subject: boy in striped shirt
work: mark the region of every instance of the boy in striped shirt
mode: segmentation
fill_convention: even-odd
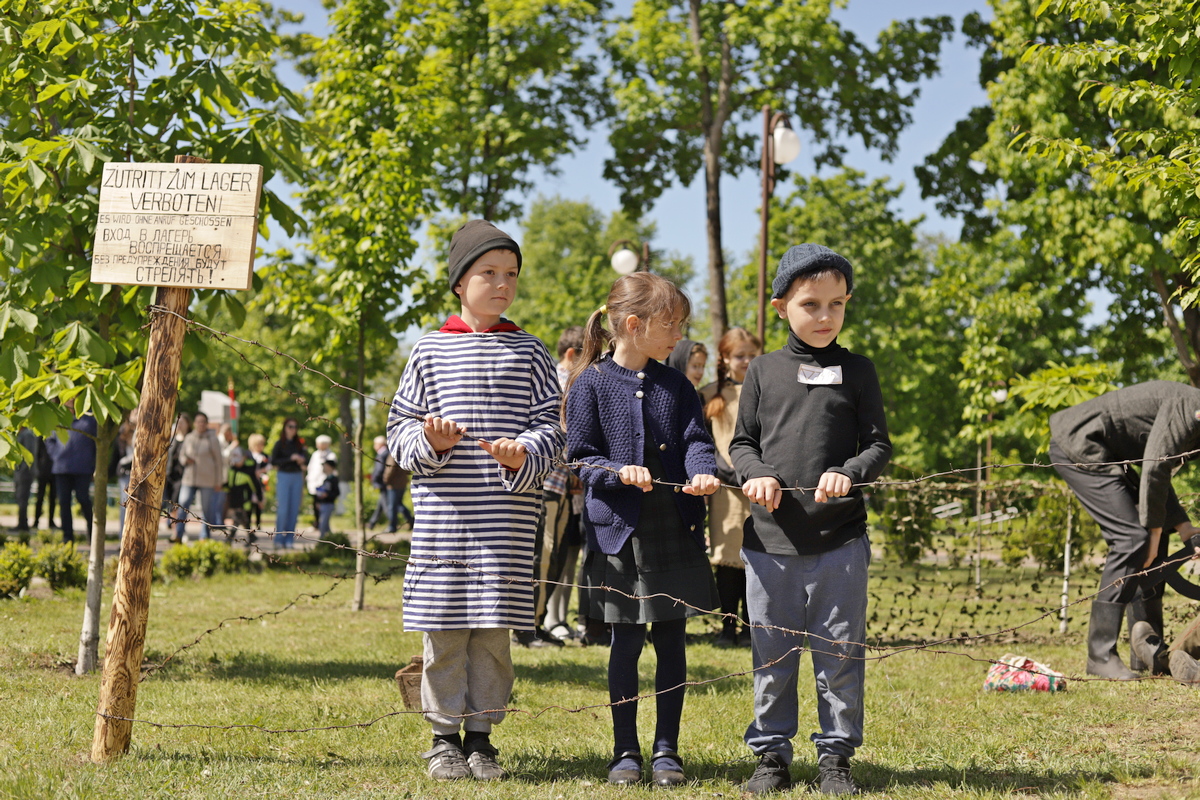
[[[412,473],[412,496],[415,512],[411,554],[404,580],[404,630],[424,632],[422,707],[433,728],[433,747],[425,754],[430,776],[440,780],[467,778],[490,780],[505,777],[489,737],[492,726],[504,718],[513,683],[509,630],[528,631],[534,628],[533,576],[534,544],[544,479],[564,442],[558,416],[559,391],[554,362],[542,342],[502,317],[514,299],[522,260],[518,243],[484,220],[471,220],[455,233],[449,249],[449,283],[462,308],[442,328],[423,337],[414,348],[391,407],[387,435],[389,448],[400,467]]]

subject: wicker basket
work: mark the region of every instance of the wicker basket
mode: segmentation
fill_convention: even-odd
[[[421,693],[421,686],[423,666],[423,656],[413,656],[408,664],[395,673],[395,679],[402,696],[403,704],[407,710],[422,710]]]

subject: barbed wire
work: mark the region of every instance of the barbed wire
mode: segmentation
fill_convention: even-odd
[[[964,647],[1016,635],[1019,631],[1098,596],[1106,587],[1050,609],[1031,619],[990,632],[954,636],[904,645],[886,645],[830,639],[804,630],[747,621],[734,614],[725,614],[693,605],[663,592],[637,596],[614,587],[572,583],[567,581],[505,575],[478,568],[468,561],[388,552],[374,552],[318,538],[325,546],[370,558],[399,561],[377,583],[404,571],[411,564],[444,564],[471,571],[484,580],[500,583],[612,592],[638,602],[664,597],[696,614],[738,623],[744,628],[800,637],[806,643],[792,648],[776,660],[752,668],[705,679],[684,682],[669,688],[620,701],[576,706],[549,705],[537,710],[510,708],[474,712],[458,718],[500,713],[526,714],[535,719],[551,711],[579,713],[652,698],[664,693],[750,675],[802,652],[833,652],[844,660],[880,661],[900,654],[916,652],[963,657],[977,663],[997,664],[1001,661],[981,657],[947,647]],[[910,488],[922,485],[947,491],[978,491],[982,483],[937,483],[947,478],[973,476],[977,479],[984,470],[1041,469],[1068,466],[1090,469],[1122,468],[1160,461],[1185,461],[1200,453],[1200,449],[1168,457],[1120,460],[1089,464],[1020,462],[951,469],[906,479],[882,479],[852,484],[854,489],[877,490]],[[150,312],[169,314],[183,319],[191,329],[204,332],[229,346],[242,360],[262,373],[273,387],[288,394],[310,413],[308,419],[330,423],[354,449],[364,452],[344,429],[331,419],[315,414],[304,397],[277,384],[268,372],[231,344],[229,339],[260,348],[324,379],[332,387],[392,408],[392,412],[423,423],[426,418],[404,412],[390,404],[342,384],[305,362],[264,344],[206,326],[160,306],[150,306]],[[203,640],[240,622],[252,622],[285,613],[306,598],[316,602],[332,593],[348,576],[338,574],[329,588],[320,593],[301,593],[280,608],[252,616],[242,615],[225,618],[170,653],[160,662],[145,669],[146,676],[156,673]],[[256,724],[209,725],[175,724],[107,715],[111,719],[163,728],[197,728],[217,730],[251,729],[270,734],[299,733],[369,727],[396,715],[425,713],[421,710],[391,711],[362,722],[300,728],[270,728]],[[256,542],[258,534],[271,535],[260,529],[225,524],[223,519],[210,527],[224,529],[232,542],[244,536],[245,545],[273,563],[285,563],[310,577],[324,574],[306,572],[301,565],[265,552]],[[586,461],[574,461],[530,451],[526,454],[572,470],[599,469],[618,474],[619,469]],[[1190,554],[1149,567],[1112,583],[1118,586],[1191,561]],[[176,514],[208,524],[201,514],[174,504]],[[1114,679],[1091,676],[1066,675],[1066,680],[1080,682],[1109,682]],[[679,489],[689,485],[654,478],[653,484]],[[816,487],[783,487],[784,491],[805,493],[815,491]],[[741,486],[722,483],[721,488],[741,492]],[[1155,675],[1138,680],[1170,680]],[[1031,668],[1024,670],[1033,674],[1051,675]],[[302,543],[308,538],[303,532],[295,532]],[[463,439],[487,441],[464,433]],[[1005,485],[988,481],[988,487]],[[128,495],[126,501],[141,502]],[[164,452],[153,465],[160,464]]]
[[[1060,615],[1065,606],[1052,607],[1035,618],[993,632],[951,637],[904,646],[883,646],[866,642],[858,643],[829,639],[807,631],[776,625],[749,622],[733,614],[721,613],[689,603],[666,593],[638,595],[604,585],[598,586],[532,577],[527,578],[501,574],[478,568],[463,560],[416,556],[388,552],[373,552],[317,537],[316,542],[337,550],[382,560],[399,560],[403,564],[391,574],[399,573],[411,563],[457,566],[502,584],[556,587],[610,592],[638,602],[664,598],[697,614],[734,622],[745,628],[756,629],[819,640],[830,645],[866,648],[883,652],[880,656],[863,657],[862,661],[881,660],[903,652],[929,651],[941,654],[961,654],[956,651],[936,651],[932,648],[956,644],[965,645],[1009,635],[1050,617]],[[1067,604],[1066,609],[1093,599],[1110,586],[1119,588],[1127,582],[1150,576],[1184,564],[1194,559],[1189,553],[1173,560],[1169,559],[1117,580]],[[198,644],[203,638],[224,628],[228,622],[254,621],[268,615],[282,613],[306,595],[318,599],[330,593],[345,576],[337,576],[336,584],[317,596],[303,594],[280,610],[253,617],[230,617],[196,637],[192,642],[176,650],[158,665],[159,669],[181,652]],[[262,531],[223,523],[221,527],[238,532],[230,535],[235,541],[238,533],[247,533],[246,544],[266,556],[249,537]],[[1106,681],[1112,679],[1072,676],[1071,681]],[[182,510],[202,523],[204,519],[188,509]],[[295,533],[302,542],[309,538],[302,532]]]

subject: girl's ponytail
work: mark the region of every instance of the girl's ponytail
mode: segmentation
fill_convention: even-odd
[[[714,419],[724,413],[726,406],[726,401],[723,395],[723,391],[727,378],[726,356],[719,351],[716,368],[716,390],[714,395],[705,406],[704,415],[706,420]]]
[[[574,360],[563,394],[561,412],[561,416],[565,425],[567,398],[572,386],[583,371],[597,362],[608,348],[612,336],[603,326],[602,319],[607,310],[605,305],[590,315],[584,327],[583,345],[581,351]]]

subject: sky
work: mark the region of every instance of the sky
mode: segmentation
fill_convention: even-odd
[[[972,107],[986,103],[986,96],[978,81],[979,50],[970,49],[960,32],[943,45],[940,74],[920,84],[921,94],[912,111],[913,122],[900,136],[897,156],[889,164],[851,139],[846,164],[863,171],[871,178],[887,176],[905,187],[897,206],[904,219],[924,215],[923,231],[958,236],[959,222],[939,216],[932,200],[922,200],[912,168],[935,150]],[[524,205],[542,195],[589,201],[606,214],[619,208],[619,194],[615,186],[602,179],[603,162],[612,151],[607,142],[607,128],[592,130],[586,148],[559,161],[559,175],[538,174],[534,191]],[[707,263],[702,165],[697,162],[697,176],[689,187],[668,189],[646,216],[658,225],[653,248],[691,256],[699,274]],[[850,0],[848,7],[837,11],[835,17],[865,41],[874,42],[879,30],[896,17],[952,16],[956,32],[964,15],[977,10],[989,20],[993,15],[985,0]],[[759,229],[760,179],[757,169],[722,180],[722,223],[725,250],[740,261],[756,244]],[[320,35],[326,34],[326,15],[319,0],[280,0],[279,7],[306,14],[301,29]],[[800,157],[788,167],[794,172],[813,175],[812,147],[800,125],[803,147]],[[631,0],[616,0],[616,11],[627,9]],[[292,75],[293,88],[302,89],[302,84]]]

